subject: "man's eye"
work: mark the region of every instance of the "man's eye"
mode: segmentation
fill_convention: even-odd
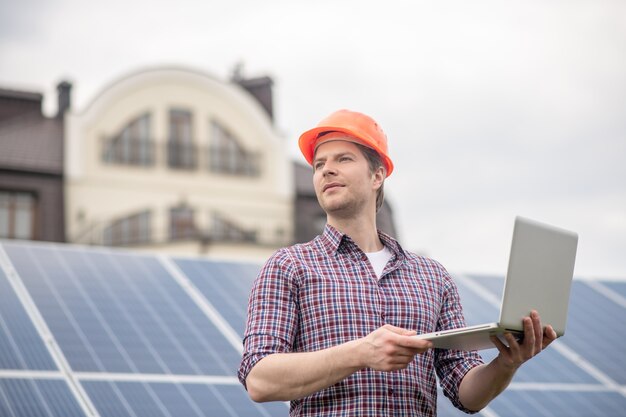
[[[317,169],[321,169],[322,168],[324,164],[321,162],[319,162],[315,164],[314,167],[317,171]]]

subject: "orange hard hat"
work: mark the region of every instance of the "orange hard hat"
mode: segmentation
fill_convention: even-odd
[[[388,148],[386,135],[378,124],[370,117],[362,113],[352,111],[343,109],[334,112],[322,120],[316,127],[305,132],[299,137],[299,147],[302,153],[309,164],[312,164],[316,148],[325,137],[320,138],[324,133],[335,132],[343,133],[351,138],[347,139],[353,141],[374,150],[379,154],[386,169],[386,175],[388,176],[392,173],[394,166],[388,154]]]

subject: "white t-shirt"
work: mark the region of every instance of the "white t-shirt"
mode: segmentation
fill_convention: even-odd
[[[366,253],[367,256],[373,268],[378,279],[380,279],[383,271],[387,263],[392,257],[392,253],[387,247],[383,246],[383,249],[379,251],[370,253]]]

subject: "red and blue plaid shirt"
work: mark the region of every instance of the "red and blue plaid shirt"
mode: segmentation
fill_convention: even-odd
[[[317,351],[363,337],[385,324],[416,330],[418,334],[465,326],[462,309],[455,284],[445,269],[436,261],[405,252],[395,240],[380,232],[380,239],[393,255],[378,280],[365,254],[350,238],[327,225],[323,233],[310,242],[281,249],[268,260],[255,282],[249,299],[248,318],[244,339],[244,352],[238,375],[244,386],[247,375],[259,360],[273,353]],[[412,363],[404,370],[389,372],[362,369],[337,384],[291,403],[291,416],[436,416],[437,394],[435,373],[439,376],[444,393],[455,406],[465,411],[458,398],[458,388],[462,379],[471,368],[483,363],[478,353],[453,350],[431,349],[426,353],[417,355]]]

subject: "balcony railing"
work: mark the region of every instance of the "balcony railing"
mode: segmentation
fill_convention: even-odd
[[[256,153],[213,147],[208,147],[209,163],[209,170],[216,173],[254,177],[260,175],[260,155]]]
[[[106,138],[102,140],[102,158],[104,162],[114,164],[144,166],[152,166],[155,161],[155,147],[153,142],[146,140],[134,139],[130,139],[123,140]]]
[[[261,154],[254,152],[249,152],[238,149],[212,147],[201,147],[192,143],[184,143],[174,142],[158,143],[152,140],[141,140],[137,139],[115,140],[108,138],[103,138],[101,147],[102,160],[108,164],[127,165],[145,167],[153,167],[159,161],[164,161],[167,167],[176,170],[196,170],[200,167],[205,167],[210,172],[220,174],[237,176],[256,177],[261,174]],[[163,154],[163,157],[158,156],[160,150]]]
[[[274,230],[260,229],[248,229],[244,230],[228,229],[214,230],[213,228],[207,229],[201,229],[193,225],[187,228],[174,230],[168,225],[161,225],[154,228],[149,226],[130,230],[122,230],[114,226],[111,222],[105,221],[101,222],[92,222],[86,225],[68,240],[73,243],[93,245],[118,246],[159,246],[184,241],[195,241],[205,244],[242,244],[255,245],[261,247],[281,247],[291,243],[287,236],[276,234]]]
[[[177,169],[192,170],[197,169],[197,151],[198,147],[193,144],[189,143],[167,142],[167,159],[168,167]]]

